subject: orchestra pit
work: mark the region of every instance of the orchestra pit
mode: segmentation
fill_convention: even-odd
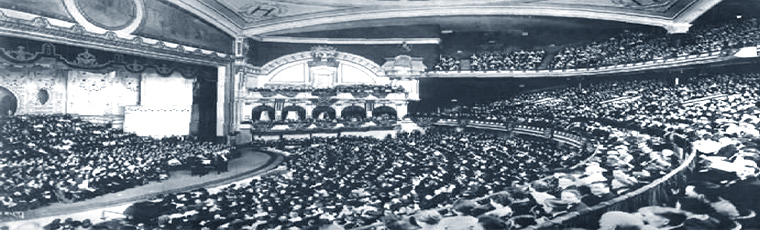
[[[760,229],[760,57],[760,0],[355,0],[252,0],[0,0],[0,230],[517,230],[723,230]]]

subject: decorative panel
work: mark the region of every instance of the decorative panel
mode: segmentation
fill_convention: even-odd
[[[140,82],[139,75],[125,71],[101,73],[97,73],[78,70],[69,70],[68,101],[68,113],[84,115],[124,115],[124,107],[138,104],[140,89]]]
[[[36,114],[63,113],[65,109],[66,80],[65,79],[64,71],[41,67],[25,68],[0,67],[0,87],[6,88],[14,95],[17,100],[17,107],[16,114]]]

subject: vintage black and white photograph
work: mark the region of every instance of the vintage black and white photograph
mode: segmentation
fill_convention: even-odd
[[[760,230],[760,0],[0,0],[0,230]]]

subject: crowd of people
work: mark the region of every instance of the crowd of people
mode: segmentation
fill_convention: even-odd
[[[217,193],[193,192],[167,195],[153,204],[163,211],[148,219],[163,229],[183,229],[189,226],[205,226],[211,229],[238,229],[244,226],[256,225],[258,229],[289,228],[293,227],[304,228],[325,225],[333,225],[347,229],[377,223],[385,214],[408,215],[420,210],[443,207],[459,199],[472,199],[509,188],[514,184],[523,184],[551,175],[556,168],[566,168],[587,158],[579,149],[568,146],[561,146],[551,140],[540,138],[508,138],[486,133],[474,132],[457,132],[452,129],[432,129],[424,133],[403,133],[394,138],[379,139],[367,137],[314,138],[295,145],[290,140],[288,151],[294,154],[284,162],[289,172],[255,179],[250,184],[230,187]],[[269,141],[260,145],[283,147],[281,143]]]
[[[530,122],[537,117],[558,122],[546,124],[551,128],[568,131],[574,130],[596,140],[612,139],[629,143],[637,139],[612,137],[617,133],[634,131],[638,135],[649,135],[647,143],[662,143],[663,136],[678,146],[686,146],[692,142],[700,158],[700,169],[689,178],[689,184],[674,192],[673,196],[678,198],[678,202],[666,205],[654,204],[658,207],[645,207],[633,213],[610,212],[600,218],[600,229],[617,229],[614,227],[630,227],[634,229],[671,229],[681,227],[685,229],[737,229],[740,225],[750,229],[758,227],[758,220],[755,214],[758,210],[758,200],[746,195],[760,184],[757,179],[759,156],[757,148],[760,138],[758,129],[760,109],[756,103],[760,97],[759,73],[742,74],[721,74],[680,79],[683,84],[674,84],[671,79],[612,80],[580,88],[569,88],[521,95],[510,99],[441,115],[445,117],[481,120],[502,120]],[[609,148],[604,155],[594,157],[605,173],[612,170],[612,174],[596,178],[608,178],[603,185],[575,180],[588,184],[588,191],[596,190],[593,186],[601,186],[603,191],[611,190],[613,195],[592,196],[581,191],[581,203],[591,206],[600,200],[607,200],[615,195],[625,181],[642,181],[646,176],[666,172],[669,167],[680,164],[682,154],[652,146],[644,148],[629,145],[625,148]],[[571,210],[559,203],[573,203],[572,202],[545,202],[543,206],[566,212]],[[640,163],[627,164],[623,159],[635,159]],[[610,162],[624,168],[610,168]],[[596,229],[596,225],[590,224],[587,229]],[[538,101],[553,101],[549,105]],[[627,171],[632,166],[639,170]],[[630,155],[631,149],[639,153]],[[639,164],[643,161],[649,165]]]
[[[518,70],[557,69],[569,69],[592,68],[650,61],[713,52],[758,45],[760,41],[760,26],[755,18],[743,18],[728,22],[705,25],[695,25],[688,33],[679,35],[670,35],[661,30],[627,31],[603,41],[595,41],[590,44],[567,46],[555,54],[547,54],[542,50],[510,52],[496,52],[478,53],[471,55],[468,60],[471,66],[461,66],[464,62],[452,56],[442,56],[435,67],[435,71],[457,71],[467,68],[472,71]],[[542,66],[544,57],[552,59]]]
[[[631,212],[611,211],[599,216],[598,222],[588,224],[580,229],[732,229],[757,227],[758,199],[745,195],[760,185],[757,178],[760,140],[760,110],[755,103],[760,97],[760,74],[722,74],[681,79],[681,85],[665,79],[613,80],[599,82],[579,88],[574,87],[520,95],[509,99],[441,115],[461,119],[494,120],[530,123],[535,116],[561,121],[545,124],[552,129],[582,133],[593,148],[579,149],[540,137],[510,137],[482,131],[459,131],[453,128],[430,128],[424,133],[402,133],[394,138],[379,139],[363,137],[317,138],[298,140],[262,141],[256,145],[281,148],[293,154],[284,162],[286,172],[253,179],[250,183],[229,186],[219,191],[196,190],[180,193],[163,195],[141,205],[155,211],[143,224],[164,229],[179,229],[203,227],[210,229],[314,229],[327,226],[343,229],[382,223],[385,229],[437,229],[463,224],[485,229],[514,229],[547,222],[566,214],[605,205],[609,201],[652,182],[684,163],[684,158],[692,147],[700,154],[700,165],[684,187],[671,191],[677,202],[651,205]],[[57,128],[74,127],[56,123],[69,117],[44,117],[39,118],[17,117],[4,125],[14,124],[27,132],[14,138],[55,140]],[[28,153],[30,157],[56,151],[43,149]],[[2,144],[11,146],[19,139],[6,139]],[[131,217],[146,215],[132,208]],[[8,158],[19,163],[18,156]],[[95,139],[90,144],[105,142]],[[39,132],[35,128],[54,131]]]
[[[25,115],[6,118],[0,121],[0,179],[0,212],[23,211],[40,207],[53,202],[73,202],[119,191],[153,181],[165,179],[170,169],[188,165],[201,158],[212,158],[230,148],[224,145],[201,142],[191,137],[169,137],[161,139],[142,137],[103,125],[96,124],[66,115]]]
[[[472,54],[469,59],[470,63],[470,70],[475,71],[504,71],[527,70],[536,70],[541,66],[546,52],[542,50],[521,50],[508,53],[489,52]],[[436,71],[455,71],[459,69],[457,61],[448,55],[447,57],[442,57],[440,61],[435,67]]]
[[[251,179],[250,183],[230,185],[216,192],[204,189],[161,195],[149,201],[136,203],[124,213],[144,226],[166,229],[319,229],[328,226],[334,229],[346,229],[374,224],[384,229],[454,229],[457,225],[470,229],[515,229],[546,223],[570,213],[604,207],[608,202],[653,182],[685,163],[683,158],[693,150],[699,155],[697,168],[688,175],[688,183],[671,187],[667,194],[674,197],[673,202],[652,204],[625,211],[609,211],[578,229],[759,229],[760,199],[747,194],[760,189],[760,146],[760,73],[686,77],[675,83],[672,78],[612,79],[585,85],[523,94],[484,105],[463,108],[434,116],[470,120],[497,121],[543,127],[577,134],[586,138],[586,145],[578,148],[541,137],[511,136],[490,132],[434,127],[423,132],[401,133],[392,138],[347,137],[253,142],[257,146],[275,147],[290,153],[279,172]],[[77,200],[121,190],[163,178],[172,165],[186,165],[202,157],[209,158],[228,147],[178,137],[159,139],[140,137],[63,115],[15,116],[2,120],[0,143],[0,209],[5,210],[26,210],[52,202]],[[628,32],[607,41],[565,49],[555,57],[549,68],[585,68],[644,61],[756,44],[758,24],[755,19],[743,19],[727,25],[696,27],[676,43],[668,35],[644,32]],[[543,51],[518,53],[474,55],[471,61],[473,70],[538,68]],[[393,88],[333,88],[337,92],[392,92]],[[454,58],[446,58],[446,63],[439,64],[442,71],[459,68]],[[304,92],[313,92],[321,89],[303,88]]]

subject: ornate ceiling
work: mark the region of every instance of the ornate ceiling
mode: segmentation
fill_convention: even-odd
[[[357,0],[353,1],[339,0],[280,0],[276,1],[258,0],[167,0],[200,17],[228,33],[233,35],[256,36],[278,35],[298,32],[367,27],[373,27],[383,24],[409,25],[420,24],[437,24],[447,29],[447,19],[461,17],[484,16],[482,20],[477,20],[472,23],[497,24],[500,16],[539,16],[604,20],[662,27],[673,33],[683,32],[689,29],[690,23],[722,0],[465,0]]]

